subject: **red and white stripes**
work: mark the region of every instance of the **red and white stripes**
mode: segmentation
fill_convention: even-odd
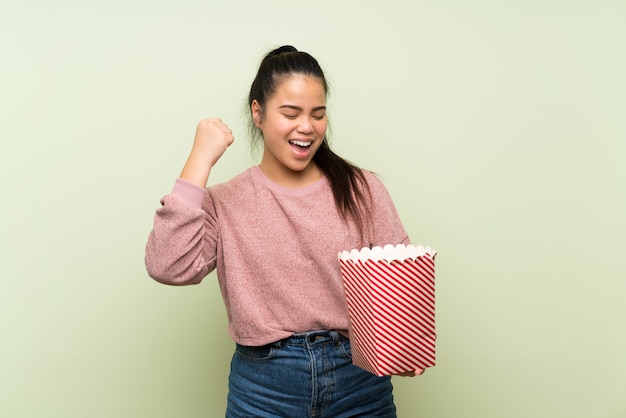
[[[350,315],[353,363],[379,376],[395,374],[435,366],[435,276],[434,255],[425,253],[420,256],[403,260],[367,259],[348,259],[340,256],[340,263]]]

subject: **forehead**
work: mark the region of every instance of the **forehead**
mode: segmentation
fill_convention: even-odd
[[[310,76],[302,74],[293,74],[281,77],[277,80],[275,90],[269,100],[275,99],[306,100],[311,100],[325,102],[326,98],[326,93],[323,81],[317,77]]]

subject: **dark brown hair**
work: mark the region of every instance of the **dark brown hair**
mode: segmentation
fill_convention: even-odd
[[[334,153],[328,143],[328,135],[326,135],[313,158],[316,165],[329,180],[337,209],[345,220],[351,218],[355,223],[362,238],[365,227],[365,223],[369,215],[369,188],[365,177],[361,169]],[[329,90],[325,75],[316,59],[309,54],[287,45],[271,51],[263,58],[251,87],[248,99],[248,110],[255,99],[263,109],[266,102],[274,93],[280,81],[284,78],[294,74],[301,74],[319,79],[322,82],[326,96]],[[252,121],[252,114],[250,120],[250,128],[253,138],[261,139],[262,135]],[[358,202],[364,203],[359,206]]]

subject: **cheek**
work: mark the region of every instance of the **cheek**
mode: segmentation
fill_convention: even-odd
[[[278,134],[285,134],[290,132],[295,128],[295,124],[291,121],[287,119],[283,118],[273,118],[270,122],[271,130]]]
[[[314,125],[315,127],[316,132],[320,135],[324,135],[327,129],[328,124],[327,120],[323,119],[325,120],[319,121]]]

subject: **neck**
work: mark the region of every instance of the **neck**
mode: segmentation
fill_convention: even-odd
[[[277,167],[262,161],[259,165],[259,167],[266,177],[275,183],[283,187],[296,189],[306,187],[314,183],[324,176],[315,164],[311,163],[303,170],[299,171],[292,170],[287,167]]]

